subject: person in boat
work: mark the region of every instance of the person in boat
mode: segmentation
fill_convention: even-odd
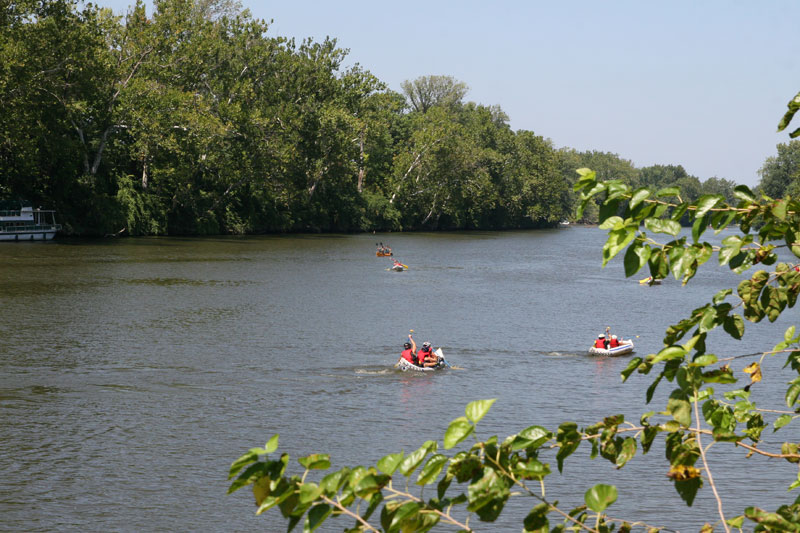
[[[604,334],[599,334],[598,337],[595,342],[594,347],[600,349],[608,349],[609,345],[609,341]]]
[[[611,339],[609,341],[609,348],[614,348],[620,346],[620,342],[617,337],[616,335],[611,335]]]
[[[413,335],[408,334],[408,340],[404,343],[402,352],[400,358],[397,363],[398,364],[404,359],[408,362],[416,365],[415,356],[416,348],[416,344],[412,336]]]
[[[423,343],[422,347],[417,354],[417,365],[424,367],[435,367],[438,363],[438,356],[433,352],[432,347],[430,342],[427,341]]]

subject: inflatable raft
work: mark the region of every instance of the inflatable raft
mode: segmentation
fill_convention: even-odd
[[[394,366],[403,371],[431,372],[444,369],[450,367],[450,365],[445,359],[440,347],[433,352],[439,357],[439,363],[433,367],[421,367],[411,363],[404,359],[402,359]]]
[[[589,354],[594,355],[613,356],[624,355],[633,351],[634,347],[633,341],[629,339],[620,341],[620,345],[613,348],[603,349],[592,346],[589,350]]]

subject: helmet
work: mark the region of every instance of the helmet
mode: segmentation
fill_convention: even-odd
[[[613,339],[617,339],[617,336],[616,335],[612,335],[611,338]]]
[[[604,338],[604,335],[603,334],[599,334],[598,337],[599,338]]]
[[[406,348],[411,348],[411,343],[406,341],[405,343],[404,341],[403,347]]]
[[[431,343],[427,341],[422,344],[423,348],[428,349],[431,347]]]

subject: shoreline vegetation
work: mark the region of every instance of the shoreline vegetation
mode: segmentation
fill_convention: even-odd
[[[534,229],[557,227],[560,221],[598,223],[602,203],[593,201],[576,221],[578,168],[594,168],[600,179],[616,179],[631,187],[680,187],[690,201],[711,193],[733,200],[733,181],[715,177],[702,181],[677,164],[640,167],[616,154],[556,147],[544,132],[512,130],[502,108],[467,101],[468,85],[447,75],[422,75],[394,92],[362,66],[343,67],[348,51],[337,47],[335,38],[319,42],[267,36],[270,26],[229,1],[159,0],[148,15],[143,5],[133,4],[122,18],[106,8],[70,0],[12,3],[0,16],[0,98],[4,111],[0,119],[0,199],[23,199],[56,211],[65,235],[87,237],[413,231]]]

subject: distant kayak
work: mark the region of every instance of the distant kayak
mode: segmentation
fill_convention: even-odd
[[[633,352],[634,347],[633,340],[622,340],[619,346],[612,348],[605,349],[599,348],[592,346],[589,350],[589,354],[595,355],[614,356],[622,355]]]

